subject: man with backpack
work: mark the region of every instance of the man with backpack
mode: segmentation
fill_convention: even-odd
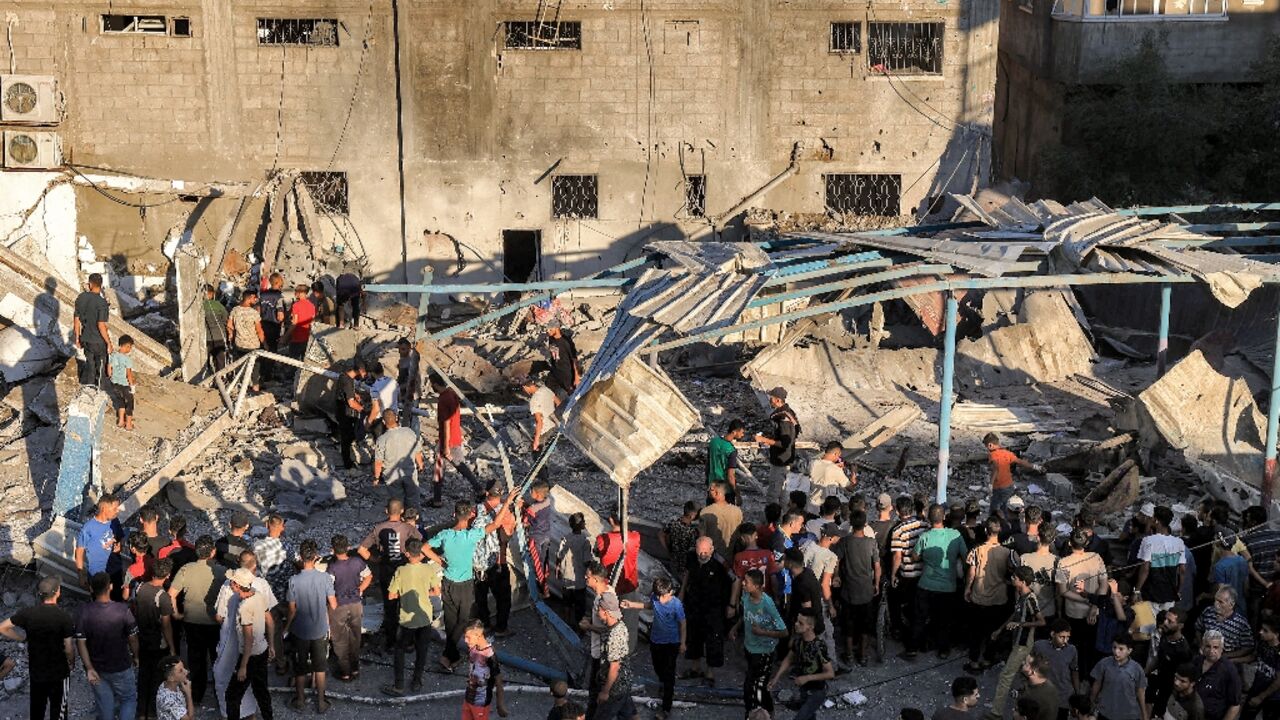
[[[767,391],[771,412],[769,419],[770,429],[766,434],[756,434],[755,441],[768,448],[770,501],[785,505],[784,486],[788,469],[796,458],[795,447],[796,440],[801,431],[799,422],[791,408],[786,404],[787,390],[780,386]]]

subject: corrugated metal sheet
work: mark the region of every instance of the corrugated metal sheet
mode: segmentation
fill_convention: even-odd
[[[1027,246],[1025,242],[979,242],[905,236],[888,236],[853,233],[840,234],[820,233],[796,233],[788,236],[819,240],[843,240],[845,250],[855,247],[870,247],[918,256],[932,261],[950,264],[984,276],[995,277],[1026,269],[1018,263]]]
[[[666,375],[633,356],[623,361],[609,379],[595,383],[577,404],[570,421],[565,424],[565,435],[589,458],[608,474],[613,481],[622,486],[628,486],[637,474],[655,462],[689,431],[699,419],[699,413],[680,392]]]

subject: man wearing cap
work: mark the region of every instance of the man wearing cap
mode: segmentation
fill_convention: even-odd
[[[570,333],[562,328],[560,319],[554,318],[546,324],[548,361],[551,367],[549,384],[559,399],[563,399],[573,392],[580,381],[581,373],[577,350]]]
[[[374,442],[373,485],[386,484],[389,488],[393,485],[407,507],[418,507],[420,500],[418,474],[425,469],[425,461],[418,433],[409,427],[400,427],[396,410],[388,409],[383,412],[383,424],[387,430]],[[441,483],[433,483],[433,497],[430,503],[431,507],[441,507]]]
[[[755,435],[755,441],[767,447],[770,466],[769,481],[770,500],[785,505],[784,486],[788,469],[795,460],[795,442],[800,430],[800,425],[794,413],[786,403],[787,393],[786,389],[780,386],[767,391],[771,410],[769,419],[771,427],[768,433]]]
[[[264,596],[254,589],[254,574],[242,566],[228,574],[228,581],[234,594],[239,598],[235,625],[241,629],[240,653],[235,674],[228,684],[225,695],[225,708],[240,708],[245,692],[251,688],[262,720],[272,720],[273,716],[267,673],[268,662],[274,659],[276,651],[272,639],[274,635],[274,621]]]
[[[880,493],[877,499],[877,517],[867,522],[878,545],[879,552],[882,562],[887,565],[887,551],[890,533],[897,521],[894,516],[893,499],[889,493]]]
[[[58,578],[50,576],[41,579],[36,587],[40,604],[22,609],[8,619],[0,622],[0,636],[14,641],[27,643],[30,677],[30,717],[34,720],[42,720],[47,706],[49,720],[60,720],[66,689],[66,682],[74,663],[73,635],[74,627],[71,616],[57,605],[60,595],[61,584]]]

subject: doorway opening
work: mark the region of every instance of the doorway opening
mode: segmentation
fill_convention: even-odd
[[[502,233],[503,247],[503,266],[504,282],[513,283],[521,283],[541,280],[541,230],[504,229]]]

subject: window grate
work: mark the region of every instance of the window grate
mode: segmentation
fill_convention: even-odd
[[[555,22],[547,21],[505,21],[504,48],[509,49],[534,50],[580,50],[582,46],[582,38],[581,23],[574,21]]]
[[[830,51],[834,53],[845,53],[856,54],[861,52],[861,22],[831,22]]]
[[[339,46],[338,22],[337,18],[258,18],[258,41],[260,45],[301,45],[331,47]]]
[[[943,45],[945,24],[941,22],[874,22],[868,24],[868,67],[901,74],[943,74]]]
[[[690,175],[686,177],[685,190],[685,211],[689,217],[702,218],[706,216],[706,175]]]
[[[884,216],[896,216],[900,215],[901,175],[895,174],[830,174],[824,176],[826,199],[826,208],[829,213]]]
[[[598,218],[598,181],[596,175],[559,175],[552,178],[552,218]]]
[[[342,215],[349,215],[349,186],[346,172],[330,171],[305,171],[300,173],[300,178],[310,192],[318,210],[327,214]]]
[[[102,33],[123,34],[146,34],[167,35],[169,31],[167,18],[163,16],[151,16],[112,14],[102,14],[101,19],[101,29]]]

